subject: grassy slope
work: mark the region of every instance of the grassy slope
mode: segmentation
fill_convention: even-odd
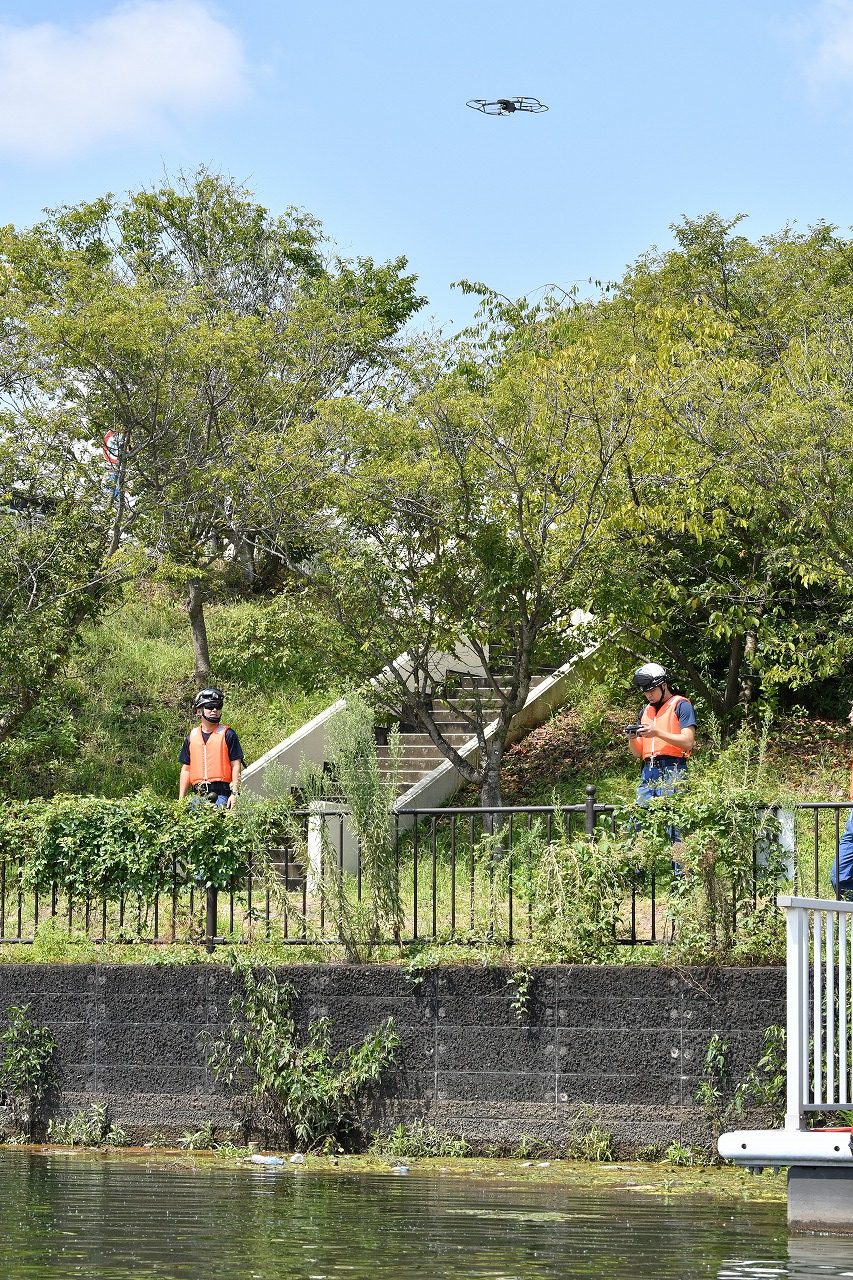
[[[178,754],[184,736],[193,721],[191,706],[194,693],[190,634],[185,609],[166,592],[150,588],[124,604],[89,631],[49,709],[9,755],[14,794],[50,794],[55,791],[118,795],[147,786],[163,795],[177,794]],[[207,611],[211,657],[226,693],[225,720],[237,730],[249,762],[259,756],[328,704],[335,696],[334,688],[300,688],[268,671],[255,679],[228,675],[229,638],[244,629],[250,604],[215,605]]]
[[[549,803],[554,795],[563,803],[581,803],[585,798],[585,789],[590,783],[596,785],[600,802],[612,802],[633,799],[639,767],[627,749],[623,728],[637,713],[632,704],[621,707],[610,705],[601,691],[592,689],[582,705],[564,709],[508,751],[503,772],[505,803]],[[775,790],[794,799],[844,800],[848,795],[850,760],[853,750],[849,728],[844,721],[782,717],[771,728],[768,740],[768,761]],[[704,736],[699,722],[697,760],[701,760]]]
[[[23,740],[5,752],[6,791],[23,796],[59,791],[119,795],[147,786],[164,796],[177,793],[177,753],[192,719],[192,655],[188,623],[182,603],[163,588],[148,587],[134,595],[89,632],[49,707]],[[296,610],[271,639],[266,632],[270,616],[256,600],[209,606],[208,621],[212,662],[226,693],[226,718],[237,730],[249,761],[257,758],[333,700],[346,682],[330,673],[318,640]],[[626,746],[623,727],[636,716],[637,708],[629,697],[620,707],[601,685],[579,689],[576,701],[507,752],[503,774],[505,803],[582,803],[587,785],[594,783],[603,802],[632,799],[638,769]],[[769,756],[778,790],[797,798],[842,799],[847,795],[851,747],[847,725],[821,718],[780,720],[770,732]],[[468,787],[458,796],[461,803],[477,803]],[[286,647],[300,659],[288,666]],[[269,654],[267,662],[255,661],[257,654]]]

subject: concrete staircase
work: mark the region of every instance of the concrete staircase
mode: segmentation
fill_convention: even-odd
[[[467,674],[460,676],[448,693],[449,700],[433,699],[432,710],[436,725],[447,742],[458,750],[474,736],[475,729],[458,712],[470,712],[482,717],[486,726],[496,719],[500,706],[500,699],[485,677]],[[403,795],[432,772],[447,759],[427,733],[401,721],[397,795]],[[391,771],[391,748],[382,741],[376,746],[381,773],[387,777]],[[548,672],[541,672],[531,682],[531,690],[547,676]]]
[[[455,647],[430,659],[430,678],[435,688],[447,692],[446,700],[433,699],[434,715],[443,734],[464,759],[475,760],[478,748],[474,730],[459,712],[478,707],[488,738],[495,729],[499,701],[492,691],[479,658],[462,640]],[[257,796],[280,794],[282,786],[292,786],[305,763],[328,769],[328,735],[331,722],[346,709],[345,699],[339,699],[244,770],[243,790]],[[401,753],[396,810],[400,815],[415,809],[446,805],[460,784],[461,775],[417,725],[401,724]],[[593,645],[554,670],[540,672],[532,681],[527,701],[510,724],[507,742],[515,741],[547,718],[570,697],[575,682],[594,655]],[[390,665],[410,690],[416,687],[412,659],[404,653]],[[389,747],[376,743],[382,770],[389,773]],[[589,617],[580,613],[572,618],[572,625],[585,622]],[[374,681],[388,682],[390,668]]]

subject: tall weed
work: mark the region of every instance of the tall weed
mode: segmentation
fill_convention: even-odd
[[[758,736],[747,727],[723,747],[716,728],[712,726],[712,750],[692,762],[689,772],[678,783],[673,795],[627,811],[627,826],[640,829],[636,839],[637,861],[665,880],[677,863],[669,898],[674,928],[674,954],[684,962],[720,961],[773,962],[784,956],[784,920],[776,904],[776,895],[788,886],[786,857],[779,843],[778,798],[770,791],[766,761],[766,730]]]

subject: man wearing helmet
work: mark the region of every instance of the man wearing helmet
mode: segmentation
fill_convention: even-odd
[[[849,900],[853,895],[853,809],[852,807],[845,828],[840,838],[837,857],[830,870],[830,879],[834,890],[838,896]],[[850,785],[850,798],[853,805],[853,766],[851,766]],[[852,702],[847,719],[853,727],[853,704]]]
[[[633,754],[643,762],[641,780],[637,793],[637,803],[642,805],[661,795],[671,795],[679,777],[686,771],[688,760],[694,747],[696,719],[692,704],[685,698],[671,692],[667,670],[658,663],[650,662],[638,668],[633,677],[633,686],[642,692],[646,703],[637,724],[628,727],[628,743]],[[678,840],[678,834],[673,832],[673,839]]]
[[[179,783],[179,799],[184,799],[191,790],[218,806],[233,808],[239,789],[242,764],[245,757],[234,729],[220,723],[224,696],[219,688],[208,688],[200,691],[196,696],[193,707],[201,722],[185,738],[179,758],[181,769]]]

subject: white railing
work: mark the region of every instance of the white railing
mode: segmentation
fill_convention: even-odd
[[[787,1101],[785,1129],[802,1129],[805,1112],[833,1111],[850,1106],[853,1093],[853,902],[793,897],[779,897],[779,904],[786,911],[787,929]]]

